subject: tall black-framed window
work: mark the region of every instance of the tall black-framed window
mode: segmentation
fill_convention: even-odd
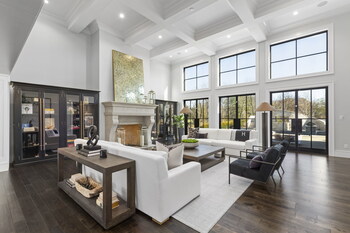
[[[256,81],[256,50],[251,50],[245,52],[225,57],[219,59],[219,86],[232,85],[236,84],[252,82]]]
[[[201,89],[209,88],[209,62],[206,62],[198,64],[187,67],[184,68],[184,91],[189,91]]]
[[[196,126],[195,123],[196,119],[198,119],[199,127],[202,128],[208,128],[209,126],[209,99],[207,98],[203,98],[199,99],[194,99],[184,100],[184,106],[186,106],[191,109],[192,113],[193,114],[189,114],[188,119],[188,125],[191,129],[192,128]]]
[[[256,129],[256,105],[255,94],[247,94],[245,95],[236,95],[219,97],[219,103],[220,109],[219,120],[220,128],[224,128],[229,129],[229,128],[242,129]]]
[[[270,78],[273,79],[303,75],[328,71],[328,31],[321,32],[290,40],[271,45],[270,48]]]

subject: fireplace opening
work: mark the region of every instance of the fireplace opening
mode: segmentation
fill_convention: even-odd
[[[117,142],[129,146],[144,146],[145,140],[144,135],[142,129],[142,125],[140,124],[130,124],[126,125],[119,125],[116,131],[116,134]]]

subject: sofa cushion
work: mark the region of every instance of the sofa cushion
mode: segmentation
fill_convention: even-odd
[[[237,141],[241,141],[245,142],[245,141],[249,140],[250,136],[250,131],[246,130],[237,130],[235,136],[235,140]]]
[[[230,140],[232,131],[232,129],[219,129],[217,134],[217,138],[215,139],[222,140]]]
[[[208,133],[197,133],[195,138],[199,138],[206,139],[208,138]]]
[[[211,145],[214,143],[212,142],[216,140],[208,139],[197,139],[199,142],[199,144],[206,145]]]
[[[228,148],[233,148],[239,150],[244,150],[245,148],[245,142],[238,141],[224,140],[213,140],[212,143],[213,146],[218,146]]]
[[[218,129],[208,128],[200,128],[199,131],[201,133],[208,133],[208,139],[217,139],[218,131]]]
[[[189,128],[188,138],[195,138],[197,133],[199,132],[199,128]]]
[[[183,157],[184,145],[182,144],[170,148],[162,144],[163,143],[156,142],[156,145],[157,151],[162,151],[167,153],[167,155],[166,156],[162,156],[166,159],[167,163],[167,167],[169,170],[182,165],[183,163]]]
[[[231,134],[230,140],[235,141],[235,137],[236,133],[237,130],[233,130],[232,129]]]
[[[255,130],[250,130],[250,135],[249,139],[258,139],[258,132]]]

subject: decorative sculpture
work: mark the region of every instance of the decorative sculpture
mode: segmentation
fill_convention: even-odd
[[[98,133],[97,135],[98,131],[97,126],[94,125],[90,126],[90,127],[88,131],[88,137],[87,146],[90,148],[92,148],[96,146],[98,142],[99,138]]]

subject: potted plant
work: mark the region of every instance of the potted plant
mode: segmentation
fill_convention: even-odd
[[[194,148],[198,146],[199,144],[197,139],[183,139],[182,142],[183,143],[185,148]]]
[[[177,127],[177,138],[179,142],[184,134],[184,115],[182,114],[179,115],[174,115],[173,117],[174,125],[178,126]]]

